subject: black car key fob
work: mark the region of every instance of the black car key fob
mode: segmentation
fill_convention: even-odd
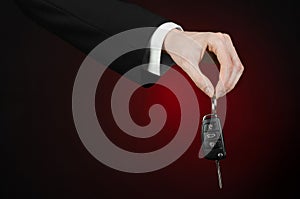
[[[222,127],[219,119],[216,114],[210,114],[204,116],[202,122],[202,140],[204,157],[207,159],[212,160],[221,160],[225,158],[226,157],[226,153],[223,136],[222,131]]]
[[[212,100],[212,113],[204,116],[202,122],[201,136],[202,140],[202,148],[201,146],[202,153],[206,159],[213,160],[215,160],[217,169],[219,188],[222,189],[222,181],[220,165],[220,160],[226,158],[226,153],[223,136],[222,127],[219,117],[217,115],[216,110],[217,104],[217,100],[215,96],[213,96],[211,102]]]

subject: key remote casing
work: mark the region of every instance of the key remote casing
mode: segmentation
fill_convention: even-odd
[[[207,115],[203,118],[202,125],[202,131],[201,135],[202,141],[203,146],[202,147],[206,159],[213,160],[221,160],[225,158],[226,158],[226,153],[223,136],[221,122],[220,124],[220,119],[215,115],[211,114],[213,115]]]

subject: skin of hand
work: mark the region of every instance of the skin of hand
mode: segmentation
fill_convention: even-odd
[[[163,49],[168,53],[178,66],[182,68],[199,88],[210,97],[213,97],[215,92],[217,99],[223,96],[234,88],[241,76],[244,70],[244,66],[242,64],[234,47],[229,34],[208,32],[191,32],[172,29],[166,36],[163,45]],[[199,64],[206,50],[212,52],[216,55],[220,65],[220,69],[219,80],[215,89],[214,88],[211,82],[201,71],[199,67]]]

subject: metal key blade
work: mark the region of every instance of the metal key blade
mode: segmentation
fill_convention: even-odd
[[[220,161],[218,160],[214,161],[216,162],[217,172],[218,176],[219,188],[222,189],[222,180],[220,166]]]

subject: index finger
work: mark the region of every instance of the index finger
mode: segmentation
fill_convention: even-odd
[[[216,94],[217,98],[226,94],[227,87],[226,89],[226,87],[231,75],[232,71],[232,62],[230,50],[228,48],[226,44],[223,36],[222,33],[214,33],[208,40],[208,50],[212,52],[216,55],[218,60],[220,64],[220,68],[219,81],[216,88]]]

